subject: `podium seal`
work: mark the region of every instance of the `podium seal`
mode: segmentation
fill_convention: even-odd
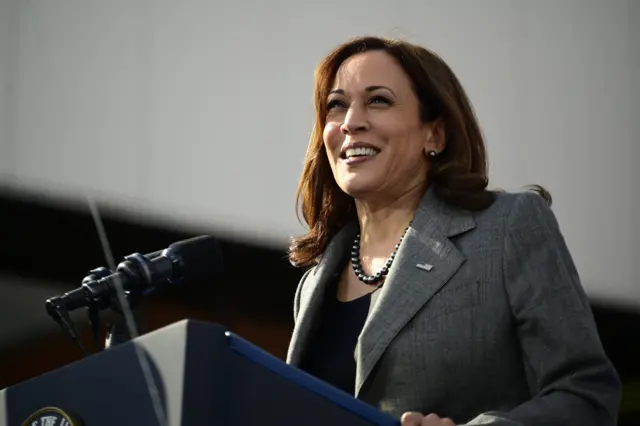
[[[80,419],[61,409],[56,407],[46,407],[37,411],[27,418],[22,424],[22,426],[84,426]]]

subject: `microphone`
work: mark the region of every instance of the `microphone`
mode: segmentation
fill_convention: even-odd
[[[47,311],[57,322],[61,321],[61,315],[83,307],[90,307],[104,309],[111,306],[116,296],[117,286],[120,285],[128,298],[137,298],[151,293],[159,287],[167,284],[178,285],[185,282],[207,280],[222,272],[222,251],[217,241],[212,237],[205,235],[174,243],[164,250],[145,255],[134,253],[124,258],[125,260],[118,265],[114,273],[104,268],[95,269],[83,281],[82,286],[59,296],[48,299],[45,303]]]

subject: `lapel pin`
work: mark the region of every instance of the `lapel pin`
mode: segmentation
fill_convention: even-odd
[[[420,263],[415,266],[426,271],[431,271],[433,267],[432,265],[427,263],[424,264],[420,264]]]

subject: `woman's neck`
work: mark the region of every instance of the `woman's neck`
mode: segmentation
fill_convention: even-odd
[[[356,200],[356,206],[360,228],[361,240],[362,247],[379,246],[384,246],[392,243],[395,245],[412,219],[419,204],[424,194],[424,188],[420,186],[411,189],[393,198],[389,198],[384,201],[360,201]]]

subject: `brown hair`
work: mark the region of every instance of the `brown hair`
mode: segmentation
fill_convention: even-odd
[[[490,206],[494,198],[494,193],[488,190],[487,164],[484,139],[474,112],[465,91],[449,66],[436,54],[422,47],[403,41],[374,37],[359,37],[341,45],[331,52],[318,66],[315,73],[314,99],[316,116],[306,155],[303,172],[298,187],[296,208],[300,210],[310,230],[306,235],[293,239],[289,251],[289,261],[296,266],[309,266],[316,264],[335,233],[356,215],[354,200],[339,188],[333,176],[323,142],[323,130],[326,123],[327,106],[326,101],[340,65],[351,56],[368,51],[381,50],[395,58],[409,78],[419,102],[421,119],[426,123],[440,118],[444,124],[446,141],[444,150],[436,157],[430,160],[428,180],[437,197],[449,205],[471,211],[478,211]]]

